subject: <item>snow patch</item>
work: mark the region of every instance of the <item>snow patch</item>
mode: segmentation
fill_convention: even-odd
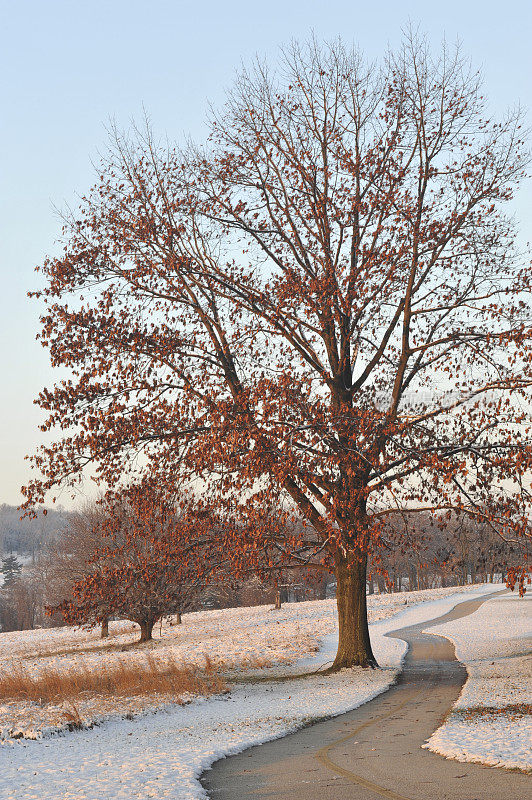
[[[444,636],[454,642],[457,657],[467,668],[468,678],[452,712],[442,726],[432,736],[424,747],[445,756],[464,762],[470,761],[528,771],[532,769],[532,718],[530,711],[532,700],[532,597],[526,594],[524,598],[506,594],[484,603],[476,612],[465,618],[430,628],[427,632]]]

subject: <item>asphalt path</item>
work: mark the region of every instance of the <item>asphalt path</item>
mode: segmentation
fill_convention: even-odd
[[[532,782],[529,776],[515,771],[449,760],[420,747],[440,725],[458,697],[467,676],[465,667],[457,661],[452,643],[442,637],[423,633],[423,629],[472,614],[484,602],[500,593],[493,593],[482,598],[459,603],[451,612],[431,621],[393,631],[387,635],[405,640],[410,646],[398,682],[386,692],[355,710],[316,724],[278,740],[253,747],[240,754],[216,762],[200,779],[211,800],[380,800],[384,797],[390,800],[507,800],[512,797],[532,797]]]

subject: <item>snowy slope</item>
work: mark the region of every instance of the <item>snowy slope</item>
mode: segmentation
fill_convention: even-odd
[[[262,666],[273,665],[275,674],[284,666],[297,662],[296,672],[306,667],[328,635],[337,636],[336,602],[332,600],[285,604],[280,611],[272,611],[271,605],[184,614],[182,625],[166,625],[156,628],[154,642],[141,646],[130,646],[138,637],[138,627],[132,623],[118,622],[110,624],[111,637],[100,640],[98,630],[77,630],[69,627],[0,634],[0,671],[9,670],[21,666],[31,677],[49,669],[60,672],[87,668],[104,672],[118,663],[142,666],[148,653],[160,661],[174,659],[189,664],[204,664],[206,656],[225,671],[237,669],[249,669],[255,662]],[[0,738],[14,734],[34,736],[65,726],[65,714],[72,710],[70,703],[41,705],[29,702],[4,702],[0,707]],[[114,715],[136,714],[167,706],[179,698],[159,695],[128,698],[98,696],[78,698],[76,708],[85,725]],[[408,593],[373,595],[368,598],[369,621],[373,623],[390,617],[406,606],[456,594],[456,587]],[[331,650],[322,650],[332,662],[336,645],[331,645]],[[478,586],[463,588],[467,593],[478,591]],[[403,644],[397,642],[386,647],[402,648]]]
[[[129,721],[113,719],[94,729],[37,740],[5,740],[0,775],[0,797],[12,800],[92,800],[163,798],[175,800],[194,800],[204,796],[197,777],[222,755],[241,751],[252,745],[285,735],[314,719],[338,714],[358,706],[385,690],[397,674],[406,646],[398,640],[385,638],[385,633],[396,628],[428,620],[445,613],[464,598],[464,591],[436,590],[419,594],[418,599],[433,600],[410,607],[413,594],[371,598],[371,616],[380,620],[371,626],[372,641],[377,658],[384,669],[377,671],[353,669],[331,676],[314,676],[277,682],[236,684],[228,696],[199,700],[183,707],[169,706],[166,710]],[[332,660],[336,647],[337,631],[331,631],[332,607],[328,600],[314,603],[294,604],[283,609],[284,623],[273,613],[264,608],[237,610],[250,649],[252,639],[264,649],[264,642],[283,626],[289,631],[317,629],[322,646],[318,654],[298,660],[291,668],[295,673],[309,666],[316,669]],[[227,612],[203,612],[194,619],[198,625],[208,628],[211,638],[217,623]],[[241,640],[237,631],[229,631],[228,619],[225,615],[226,646],[236,654]],[[489,587],[477,586],[466,590],[466,596],[485,594]],[[289,668],[285,665],[279,668],[286,673]]]
[[[466,665],[469,677],[453,710],[444,724],[433,735],[426,746],[431,750],[460,761],[478,761],[487,764],[527,770],[532,769],[532,626],[532,598],[529,594],[522,599],[515,595],[506,594],[485,603],[473,614],[466,618],[428,629],[428,633],[443,635],[455,644],[458,659]]]

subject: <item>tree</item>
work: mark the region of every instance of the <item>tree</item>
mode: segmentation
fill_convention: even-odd
[[[40,587],[32,581],[31,575],[16,576],[11,583],[0,590],[0,627],[2,631],[25,630],[34,628],[42,608]]]
[[[185,153],[158,146],[150,133],[116,134],[98,181],[77,215],[65,219],[65,253],[44,263],[47,288],[35,294],[47,301],[41,336],[54,365],[70,367],[74,377],[41,393],[38,403],[50,413],[45,429],[61,426],[62,438],[33,456],[42,475],[25,487],[28,506],[43,501],[47,491],[61,483],[74,484],[88,463],[96,463],[100,477],[113,486],[134,474],[142,452],[142,468],[170,491],[179,481],[200,481],[205,497],[219,508],[249,520],[269,501],[307,521],[298,534],[237,524],[225,541],[237,569],[259,551],[273,564],[335,570],[340,636],[334,667],[375,664],[368,632],[366,606],[366,563],[385,541],[385,521],[392,515],[459,511],[516,540],[528,535],[530,449],[528,395],[531,379],[530,269],[517,252],[512,225],[503,212],[528,163],[518,113],[490,121],[478,81],[458,52],[446,49],[434,60],[423,42],[408,34],[401,49],[373,67],[343,44],[291,46],[283,55],[281,71],[272,75],[262,62],[240,76],[213,126],[208,146]]]
[[[2,559],[2,564],[1,571],[3,575],[3,582],[4,586],[8,587],[20,576],[22,569],[22,565],[17,559],[15,555],[11,554]]]
[[[199,515],[192,503],[182,499],[182,507],[177,509],[162,498],[154,486],[146,482],[131,486],[114,496],[110,495],[102,505],[92,536],[100,540],[89,560],[90,570],[72,585],[73,599],[64,601],[50,611],[60,611],[67,623],[107,623],[110,616],[128,619],[137,623],[141,628],[140,642],[150,641],[155,622],[162,616],[188,610],[205,582],[205,578],[214,560],[212,547],[207,554],[203,530],[209,526],[206,516]]]
[[[48,616],[58,616],[51,609],[58,608],[61,604],[73,601],[73,587],[83,582],[102,569],[105,557],[95,558],[96,553],[101,552],[108,542],[104,534],[106,519],[105,512],[101,504],[92,502],[86,505],[81,511],[70,515],[66,527],[58,539],[50,543],[40,558],[37,566],[41,581],[45,588],[46,605],[49,609]],[[101,625],[101,636],[105,639],[108,635],[108,617],[110,612],[106,597],[101,597],[100,602],[99,613],[94,616]]]

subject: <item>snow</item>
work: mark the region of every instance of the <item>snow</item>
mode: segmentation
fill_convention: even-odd
[[[59,673],[71,670],[90,669],[104,672],[119,663],[142,666],[148,653],[161,662],[171,659],[188,664],[204,665],[206,657],[226,673],[251,668],[255,664],[265,667],[274,665],[273,671],[277,674],[281,668],[297,662],[296,672],[312,665],[315,654],[329,635],[337,636],[336,600],[284,604],[279,612],[266,606],[204,611],[183,615],[183,624],[157,626],[153,643],[140,646],[133,644],[138,638],[138,626],[127,622],[110,623],[110,639],[101,640],[97,629],[87,631],[68,627],[0,634],[0,672],[22,669],[33,677],[49,669]],[[65,717],[72,709],[70,702],[44,705],[25,701],[0,703],[0,738],[19,735],[34,737],[53,732],[66,725]],[[192,698],[161,695],[129,697],[82,697],[75,701],[82,724],[89,725],[115,715],[136,715],[162,708],[176,701],[187,701]],[[456,587],[407,593],[368,596],[368,614],[371,624],[386,619],[408,604],[422,603],[455,594]],[[332,643],[328,658],[331,662],[337,645]],[[396,641],[392,646],[401,650],[405,645]],[[478,587],[466,587],[461,591],[475,592]],[[322,658],[328,650],[322,648]]]
[[[467,667],[468,679],[453,710],[445,722],[431,737],[425,747],[444,756],[461,761],[474,761],[496,766],[526,770],[532,770],[532,718],[530,714],[532,701],[532,597],[526,594],[523,599],[513,594],[506,594],[486,602],[473,614],[463,619],[430,628],[427,632],[444,636],[454,643],[458,659]]]
[[[429,620],[445,613],[466,597],[485,594],[488,586],[474,586],[403,594],[370,596],[369,603],[373,648],[383,670],[352,669],[333,675],[296,678],[297,672],[326,666],[335,655],[337,636],[333,601],[288,604],[278,613],[263,607],[204,612],[184,616],[184,625],[164,631],[155,651],[182,647],[188,659],[207,653],[220,653],[236,667],[242,655],[266,656],[281,663],[269,673],[284,673],[286,681],[248,682],[249,671],[241,674],[241,682],[233,685],[230,694],[197,700],[185,706],[168,705],[157,713],[147,713],[131,720],[110,717],[94,729],[46,737],[36,741],[6,739],[3,744],[0,796],[9,800],[109,800],[116,798],[171,798],[175,800],[195,800],[205,796],[197,779],[216,759],[296,730],[314,719],[336,715],[356,707],[385,690],[394,681],[407,645],[383,634],[400,627]],[[19,657],[44,649],[56,665],[82,656],[80,650],[92,634],[61,630],[12,634],[0,637],[1,658],[16,650]],[[55,651],[69,642],[75,645],[75,653],[60,655]],[[100,647],[100,653],[89,652],[88,657],[106,659],[112,656]],[[319,641],[321,646],[318,654],[308,654]],[[120,628],[118,638],[132,635]]]

